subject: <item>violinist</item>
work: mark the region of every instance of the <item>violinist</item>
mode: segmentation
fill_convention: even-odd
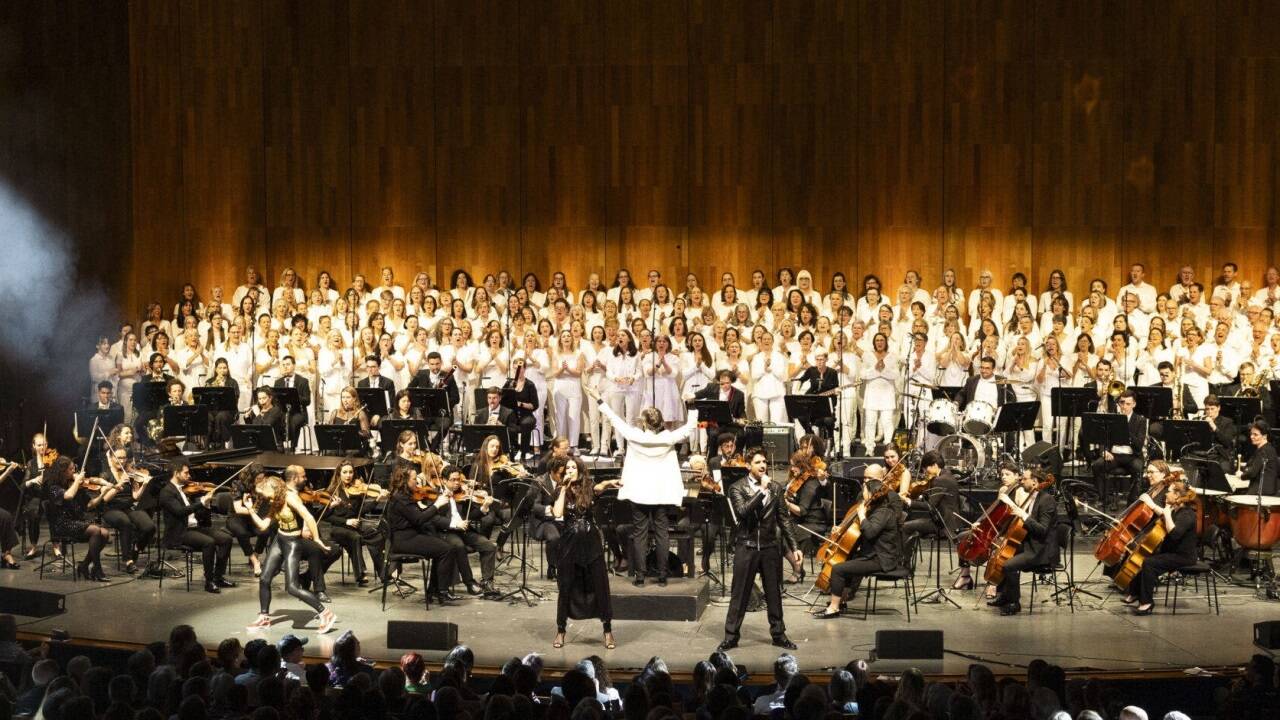
[[[511,504],[513,496],[508,483],[504,481],[514,477],[528,477],[528,472],[523,465],[512,462],[502,451],[502,444],[498,435],[488,435],[482,441],[474,462],[472,476],[477,487],[484,490],[505,503]],[[490,520],[490,526],[485,528],[486,534],[494,521]]]
[[[768,476],[768,457],[762,449],[757,448],[746,453],[749,474],[731,487],[728,492],[729,501],[737,521],[731,599],[725,622],[725,637],[716,650],[723,653],[737,646],[741,635],[741,627],[757,576],[761,576],[773,645],[791,650],[797,647],[786,635],[781,594],[782,559],[784,555],[794,564],[802,561],[790,515],[780,497],[782,490]]]
[[[737,436],[731,432],[722,432],[716,437],[717,453],[707,460],[708,468],[713,474],[727,466],[734,466],[745,467],[746,464],[740,454],[736,453]]]
[[[1044,472],[1038,469],[1024,470],[1019,481],[1021,488],[1030,495],[1022,505],[1016,502],[1012,494],[1000,494],[999,500],[1009,505],[1014,516],[1021,520],[1027,536],[1019,546],[1016,554],[1003,565],[1003,577],[997,588],[997,596],[986,603],[990,606],[999,607],[1001,616],[1017,615],[1021,610],[1020,599],[1020,574],[1022,570],[1045,564],[1055,558],[1058,552],[1058,541],[1055,536],[1057,521],[1057,501],[1049,492],[1038,489],[1046,479]]]
[[[911,489],[908,510],[908,521],[904,523],[903,530],[904,537],[953,537],[959,523],[956,514],[959,510],[960,488],[957,479],[943,464],[942,456],[936,451],[929,451],[922,456],[920,471],[923,476]],[[917,492],[916,484],[922,484],[923,488]],[[942,518],[942,524],[938,525],[938,517]]]
[[[1148,419],[1136,413],[1136,395],[1130,390],[1125,390],[1119,397],[1116,402],[1120,414],[1125,417],[1128,430],[1128,443],[1107,448],[1090,464],[1096,487],[1105,495],[1106,481],[1109,474],[1112,470],[1120,469],[1126,471],[1130,477],[1130,499],[1136,498],[1142,472],[1142,454],[1148,431]]]
[[[0,569],[20,569],[12,553],[14,547],[18,546],[20,541],[15,528],[15,521],[12,515],[6,510],[0,507]]]
[[[57,451],[49,447],[46,437],[43,433],[36,433],[32,440],[32,456],[25,466],[25,475],[22,482],[21,498],[17,510],[18,514],[19,532],[25,531],[30,546],[23,558],[30,560],[34,558],[39,552],[41,522],[44,515],[44,480],[46,471],[58,457]]]
[[[559,526],[554,522],[553,508],[556,495],[556,488],[552,479],[545,472],[535,478],[529,492],[535,493],[530,505],[529,526],[530,537],[546,543],[547,565],[547,579],[556,579],[557,573],[555,562],[560,535]],[[564,437],[556,437],[550,445],[550,452],[542,464],[542,468],[550,468],[553,463],[571,457],[569,440]]]
[[[148,510],[154,506],[154,500],[147,496],[151,475],[136,472],[130,466],[125,448],[112,448],[109,452],[105,481],[116,490],[102,495],[102,522],[117,531],[126,572],[130,574],[137,572],[136,562],[140,549],[148,545],[156,532],[156,526]]]
[[[236,540],[245,556],[249,561],[254,577],[261,577],[261,555],[266,552],[270,538],[268,530],[258,530],[252,523],[249,506],[246,499],[253,497],[257,483],[266,477],[263,467],[256,463],[252,463],[240,472],[230,485],[229,504],[223,507],[227,515],[226,529]]]
[[[354,466],[349,462],[343,462],[335,470],[327,491],[327,497],[319,517],[327,524],[331,541],[346,551],[350,559],[357,586],[365,588],[369,583],[362,550],[367,547],[371,558],[375,577],[382,578],[384,543],[385,539],[377,523],[371,518],[364,517],[368,508],[387,493],[376,486],[367,484],[356,476]]]
[[[1164,524],[1165,536],[1155,553],[1145,558],[1140,570],[1131,583],[1123,603],[1134,607],[1133,615],[1151,615],[1154,607],[1154,592],[1157,578],[1164,573],[1191,565],[1196,563],[1198,537],[1196,532],[1197,514],[1194,505],[1196,495],[1183,480],[1178,479],[1169,483],[1163,495],[1163,505],[1144,492],[1139,500],[1152,509],[1158,521]],[[1161,473],[1158,482],[1165,482],[1165,476]]]
[[[482,532],[487,529],[486,517],[491,516],[492,495],[468,489],[464,470],[457,466],[448,466],[442,471],[444,495],[448,497],[448,503],[437,516],[437,526],[441,532],[440,536],[456,550],[461,550],[462,559],[456,566],[453,576],[440,576],[449,588],[460,578],[471,596],[481,595],[491,600],[501,597],[494,585],[493,578],[496,565],[497,545]],[[478,588],[469,563],[464,559],[468,553],[478,553],[481,570],[481,581]]]
[[[235,409],[223,410],[215,408],[210,408],[211,437],[210,441],[217,445],[222,445],[230,440],[230,426],[234,423],[236,416]],[[220,357],[215,361],[213,374],[206,383],[208,387],[230,387],[235,400],[233,407],[239,407],[240,388],[236,380],[230,376],[229,363],[225,357]]]
[[[822,500],[831,496],[829,477],[825,470],[817,471],[814,461],[819,459],[815,448],[811,446],[807,449],[798,450],[792,455],[790,471],[790,484],[784,499],[795,523],[810,532],[801,531],[797,542],[805,556],[816,552],[817,544],[824,535],[830,524],[830,514],[822,509]],[[797,583],[804,579],[804,568],[803,564],[793,567]]]
[[[1270,428],[1265,421],[1258,420],[1250,424],[1248,433],[1249,441],[1254,447],[1254,451],[1247,464],[1241,472],[1241,478],[1249,483],[1245,493],[1253,495],[1259,494],[1273,496],[1280,494],[1280,485],[1277,481],[1277,473],[1280,469],[1280,460],[1274,446],[1269,443]]]
[[[882,458],[885,464],[886,476],[890,473],[898,466],[901,461],[901,456],[899,451],[894,445],[890,444],[883,449]],[[896,490],[898,495],[902,497],[905,501],[908,497],[912,479],[909,468],[903,467],[899,475],[898,486]]]
[[[43,485],[48,507],[48,513],[51,532],[55,537],[81,542],[87,542],[88,548],[84,558],[76,567],[76,576],[93,581],[107,582],[101,563],[101,550],[110,541],[110,531],[106,526],[89,521],[87,517],[88,511],[97,508],[113,489],[103,489],[97,495],[88,489],[96,479],[87,479],[83,472],[77,472],[74,463],[68,458],[64,456],[58,458],[45,470]]]
[[[233,539],[232,535],[224,529],[211,528],[209,507],[213,497],[211,493],[203,494],[193,503],[182,487],[191,480],[190,464],[184,459],[179,459],[171,464],[172,473],[168,482],[164,482],[158,493],[158,502],[163,515],[165,531],[162,543],[164,547],[173,548],[184,546],[198,549],[202,554],[205,592],[219,594],[221,589],[235,587],[236,583],[225,578]]]
[[[271,626],[270,608],[272,597],[271,583],[275,576],[284,570],[286,592],[313,608],[319,621],[318,634],[328,633],[337,621],[336,615],[315,596],[300,584],[300,565],[304,557],[299,544],[305,528],[314,539],[320,536],[314,519],[297,494],[287,489],[283,481],[277,477],[263,476],[256,484],[255,493],[242,499],[255,528],[260,532],[266,532],[275,524],[276,531],[259,580],[260,614],[248,629],[263,629]],[[259,516],[260,506],[265,514]]]
[[[548,467],[548,476],[556,490],[551,516],[562,529],[562,540],[557,545],[553,561],[561,570],[558,576],[557,631],[552,647],[559,648],[564,644],[568,618],[572,614],[575,619],[598,617],[602,620],[605,649],[614,649],[616,645],[611,626],[612,613],[608,575],[600,532],[592,512],[594,497],[601,490],[599,485],[593,486],[586,467],[580,459],[574,457],[554,458]]]
[[[256,406],[250,410],[245,424],[271,427],[274,433],[277,451],[280,447],[280,444],[285,437],[285,415],[275,404],[274,396],[270,387],[260,386],[255,391]]]
[[[826,608],[814,616],[819,619],[830,619],[840,616],[844,605],[846,588],[851,597],[856,594],[863,578],[877,573],[888,572],[901,567],[903,550],[901,519],[902,513],[901,497],[893,488],[883,486],[887,473],[883,467],[873,464],[865,470],[861,502],[858,508],[858,516],[861,528],[858,543],[851,558],[832,567],[831,572],[829,603]]]
[[[355,387],[347,386],[340,391],[339,403],[328,419],[329,424],[338,425],[355,425],[358,429],[358,433],[362,440],[361,446],[371,438],[371,424],[369,416],[359,402]],[[362,455],[365,449],[361,447]]]
[[[417,500],[420,491],[412,468],[406,464],[397,464],[392,471],[389,486],[389,498],[385,514],[388,528],[391,534],[391,553],[416,555],[433,559],[437,576],[451,579],[457,566],[467,562],[465,547],[452,545],[438,535],[436,520],[442,513],[446,514],[450,499],[448,493],[436,492],[435,500]],[[440,604],[450,605],[462,598],[447,590],[438,592],[434,600]]]

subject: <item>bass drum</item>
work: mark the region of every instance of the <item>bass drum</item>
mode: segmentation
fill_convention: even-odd
[[[983,444],[976,439],[966,434],[952,434],[942,439],[936,449],[942,456],[945,466],[955,471],[963,474],[972,473],[986,464],[986,452]]]
[[[996,408],[984,401],[970,401],[966,407],[963,419],[962,429],[964,433],[972,435],[984,435],[991,431],[995,421]]]
[[[958,405],[953,401],[943,398],[939,398],[931,401],[925,413],[926,427],[929,433],[942,436],[952,435],[958,431],[960,415]]]

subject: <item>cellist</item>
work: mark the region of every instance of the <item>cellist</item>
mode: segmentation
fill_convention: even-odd
[[[1023,504],[1027,496],[1019,481],[1020,474],[1015,466],[1009,463],[1005,463],[1000,465],[1000,486],[997,490],[997,496],[1011,495],[1017,505]],[[955,590],[968,590],[973,588],[974,582],[972,577],[970,563],[962,556],[959,561],[959,575],[951,588]],[[987,585],[985,596],[988,600],[995,599],[995,586]],[[958,543],[963,540],[970,531],[966,531],[957,538]]]
[[[844,592],[847,587],[851,597],[856,593],[863,578],[869,575],[894,570],[902,565],[903,544],[901,528],[903,512],[901,496],[891,488],[884,489],[885,469],[878,464],[866,468],[861,501],[858,511],[861,532],[852,558],[831,567],[830,593],[828,606],[814,616],[819,619],[830,619],[840,616],[844,605]],[[873,497],[880,498],[873,503]]]
[[[1195,493],[1184,481],[1179,479],[1168,483],[1164,494],[1162,507],[1148,494],[1141,495],[1140,501],[1148,505],[1163,524],[1166,534],[1156,552],[1145,559],[1140,570],[1129,586],[1128,593],[1123,599],[1124,604],[1134,607],[1133,615],[1151,615],[1154,608],[1154,591],[1157,578],[1164,573],[1196,563],[1198,537],[1196,531],[1197,512],[1194,507]]]
[[[988,606],[999,607],[1001,616],[1017,615],[1020,611],[1020,571],[1043,564],[1058,553],[1058,542],[1055,536],[1058,512],[1056,499],[1048,492],[1037,489],[1047,479],[1043,469],[1024,470],[1019,481],[1022,489],[1030,495],[1026,503],[1019,505],[1010,494],[999,495],[1000,501],[1010,505],[1011,512],[1021,521],[1027,535],[1021,543],[1016,554],[1003,565],[1003,577],[998,585],[996,597],[988,602]]]

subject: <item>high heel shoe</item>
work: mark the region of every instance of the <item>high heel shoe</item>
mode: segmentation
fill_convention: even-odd
[[[612,632],[606,632],[603,639],[605,648],[609,650],[615,649],[617,647],[616,642],[613,636]]]
[[[75,580],[83,579],[87,581],[92,581],[95,579],[91,574],[90,568],[88,562],[82,562],[75,565]]]
[[[957,578],[952,587],[953,590],[962,591],[972,590],[974,586],[974,582],[971,575],[965,575]]]

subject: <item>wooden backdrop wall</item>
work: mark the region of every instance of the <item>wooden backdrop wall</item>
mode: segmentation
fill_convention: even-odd
[[[955,267],[965,288],[988,266],[1004,284],[1013,270],[1030,270],[1035,287],[1057,266],[1079,287],[1098,274],[1118,284],[1129,261],[1145,261],[1158,284],[1167,286],[1184,260],[1206,280],[1223,260],[1237,260],[1255,282],[1280,242],[1277,218],[1280,120],[1280,48],[1267,29],[1280,26],[1280,4],[1260,0],[378,0],[131,0],[127,9],[132,162],[130,275],[122,295],[128,306],[173,295],[181,282],[236,284],[250,262],[274,277],[291,265],[310,283],[322,267],[345,281],[389,263],[403,276],[420,267],[442,282],[452,269],[565,272],[576,286],[592,271],[659,268],[673,285],[690,269],[711,287],[727,269],[744,281],[752,268],[808,267],[824,286],[830,272],[880,272],[895,284],[907,268],[920,268],[931,286],[944,266]]]

